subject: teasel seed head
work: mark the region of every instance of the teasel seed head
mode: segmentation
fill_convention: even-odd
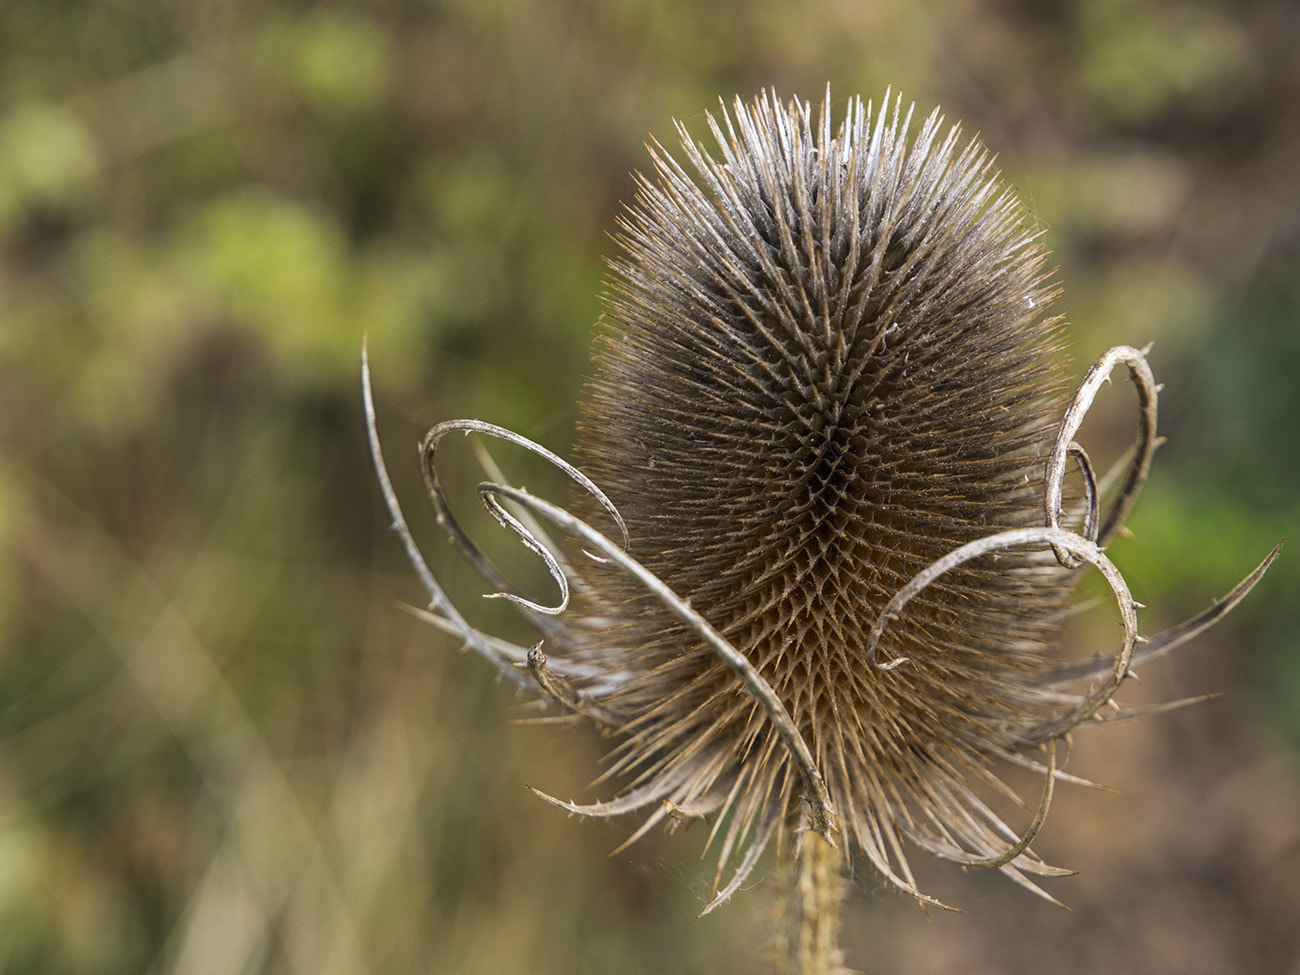
[[[620,783],[615,799],[589,805],[551,800],[585,815],[647,814],[632,840],[657,823],[709,816],[719,864],[712,907],[734,893],[774,837],[808,828],[865,857],[891,882],[924,901],[907,859],[912,846],[968,866],[992,866],[1041,894],[1031,875],[1061,875],[1030,851],[1058,780],[1055,743],[1082,721],[1096,718],[1138,660],[1168,651],[1220,618],[1256,583],[1275,553],[1214,609],[1146,643],[1138,636],[1135,600],[1102,548],[1137,497],[1155,448],[1156,387],[1142,351],[1121,346],[1101,358],[1072,399],[1064,391],[1060,336],[1041,233],[980,144],[932,114],[917,126],[900,98],[878,111],[853,99],[842,124],[833,125],[829,94],[821,109],[764,96],[709,118],[716,155],[681,130],[684,163],[654,146],[654,169],[623,216],[594,376],[583,405],[577,469],[514,434],[474,420],[440,423],[421,445],[426,475],[444,527],[487,579],[543,630],[543,644],[529,651],[477,632],[445,598],[406,530],[372,431],[372,446],[389,508],[432,600],[425,616],[558,705],[603,725],[617,741],[602,779]],[[447,506],[433,461],[438,442],[450,432],[477,432],[527,446],[562,468],[580,489],[568,511],[512,487],[485,456],[484,503],[546,561],[561,588],[560,604],[549,608],[519,595],[464,534]],[[1104,520],[1091,462],[1073,437],[1104,380],[1122,363],[1136,382],[1141,421],[1133,458]],[[1115,595],[1125,634],[1109,657],[1063,664],[1059,647],[1073,589],[1086,565],[1099,570]],[[997,804],[1017,797],[1001,776],[1009,763],[1039,770],[1046,786],[1018,829],[1004,822]],[[1081,472],[1073,516],[1063,511],[1068,462]],[[549,541],[542,521],[575,538],[571,546]],[[592,527],[616,524],[621,543]]]
[[[878,654],[909,663],[888,671],[868,665],[868,634],[894,593],[935,559],[976,537],[1040,522],[1043,468],[1065,401],[1040,235],[1013,194],[996,180],[988,153],[933,113],[910,138],[911,114],[851,104],[846,122],[833,129],[829,111],[763,98],[711,122],[721,154],[714,158],[682,132],[688,169],[655,150],[656,180],[644,180],[623,225],[597,374],[585,406],[578,459],[628,522],[632,554],[678,592],[759,669],[808,741],[851,840],[894,880],[913,886],[890,836],[901,828],[926,845],[991,855],[994,839],[981,817],[969,783],[987,776],[989,752],[1013,747],[1061,705],[1028,682],[1058,638],[1071,575],[1045,552],[1013,552],[964,566],[918,596],[885,633]],[[585,653],[636,674],[608,702],[639,716],[630,729],[638,767],[685,770],[672,756],[689,740],[694,789],[705,795],[722,781],[784,813],[798,797],[798,776],[767,722],[708,648],[613,569],[592,580],[594,613],[615,620]]]

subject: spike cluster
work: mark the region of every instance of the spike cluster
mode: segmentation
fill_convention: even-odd
[[[923,593],[885,635],[881,656],[911,662],[888,672],[867,666],[867,634],[894,592],[943,553],[998,529],[1029,526],[1040,518],[1043,465],[1063,406],[1041,251],[1017,201],[991,178],[988,154],[932,114],[909,145],[907,116],[871,113],[858,102],[838,132],[828,116],[766,100],[714,123],[718,160],[684,138],[691,173],[656,153],[657,183],[643,182],[620,239],[626,257],[616,265],[610,329],[586,411],[579,457],[629,523],[631,553],[680,594],[750,659],[783,700],[826,779],[832,803],[877,867],[911,889],[905,861],[891,846],[896,823],[910,822],[913,839],[939,849],[989,855],[1006,844],[974,806],[967,780],[985,778],[989,749],[1011,746],[1061,706],[1027,681],[1056,637],[1068,595],[1069,574],[1044,551],[966,566]],[[674,803],[736,788],[741,799],[731,831],[784,814],[799,783],[769,724],[707,648],[614,571],[592,580],[599,615],[620,621],[597,636],[591,656],[616,659],[633,676],[610,700],[638,716],[624,750],[632,768],[682,776]],[[690,758],[679,758],[675,742],[692,742]]]
[[[924,901],[908,863],[907,844],[966,865],[992,866],[1041,894],[1027,874],[1058,875],[1028,848],[1051,802],[1056,741],[1106,703],[1138,659],[1172,648],[1225,614],[1261,576],[1271,558],[1213,610],[1139,649],[1135,601],[1103,549],[1139,491],[1155,447],[1155,385],[1142,352],[1122,346],[1102,358],[1071,401],[1064,393],[1041,234],[996,175],[986,150],[933,113],[915,130],[900,101],[878,114],[855,99],[837,128],[829,110],[764,97],[709,119],[717,156],[682,133],[684,165],[660,150],[621,226],[606,320],[577,450],[582,473],[538,447],[582,488],[568,511],[493,479],[479,491],[495,514],[546,560],[564,593],[559,607],[543,607],[516,594],[463,533],[446,507],[433,461],[439,439],[455,430],[523,440],[475,420],[439,424],[421,450],[442,523],[493,586],[541,627],[547,653],[509,645],[470,628],[425,569],[388,486],[389,506],[432,599],[427,616],[554,701],[607,727],[618,740],[605,777],[623,784],[614,800],[567,809],[597,816],[649,810],[638,836],[657,822],[711,816],[720,870],[711,907],[730,895],[781,831],[809,827],[864,854],[887,879]],[[1090,461],[1072,437],[1103,381],[1119,363],[1135,378],[1143,420],[1130,469],[1104,521]],[[1099,663],[1062,664],[1057,649],[1072,590],[1084,565],[1099,569],[1114,592],[1125,630],[1121,645]],[[1014,795],[998,774],[1006,762],[1040,769],[1047,783],[1028,829],[1005,824],[997,804]],[[1083,473],[1074,519],[1061,511],[1068,460]],[[574,537],[575,545],[551,544],[538,520]],[[591,527],[615,519],[623,545]]]

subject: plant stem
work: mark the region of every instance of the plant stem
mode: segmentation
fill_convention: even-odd
[[[841,909],[845,883],[842,873],[843,853],[814,830],[804,829],[795,838],[795,860],[790,875],[785,912],[784,936],[780,961],[784,975],[849,975],[842,964],[842,954],[838,945]]]

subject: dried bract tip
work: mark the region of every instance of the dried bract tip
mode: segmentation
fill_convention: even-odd
[[[578,470],[538,447],[580,487],[570,511],[498,482],[479,488],[491,511],[544,558],[571,598],[560,614],[515,594],[454,522],[433,471],[433,444],[450,428],[520,439],[470,420],[435,428],[422,455],[442,521],[495,590],[508,593],[545,634],[545,656],[470,629],[422,566],[378,461],[390,508],[431,594],[430,612],[501,668],[607,728],[617,740],[605,778],[622,784],[612,801],[564,808],[600,817],[644,811],[644,825],[710,816],[719,869],[714,907],[738,887],[775,835],[809,827],[845,851],[858,850],[890,881],[924,901],[907,859],[910,845],[968,866],[994,867],[1041,894],[1031,875],[1061,876],[1029,848],[1047,814],[1058,774],[1056,742],[1102,709],[1138,661],[1183,641],[1227,612],[1267,567],[1267,561],[1225,603],[1140,649],[1135,601],[1103,546],[1120,527],[1145,479],[1156,443],[1156,387],[1142,351],[1121,346],[1102,357],[1072,399],[1065,396],[1040,231],[995,172],[987,151],[933,113],[915,128],[900,99],[878,113],[854,99],[837,127],[829,108],[763,97],[709,119],[716,153],[682,133],[683,162],[656,148],[653,169],[622,221],[595,374],[584,405]],[[1121,484],[1103,516],[1102,489],[1076,433],[1100,387],[1123,364],[1138,387],[1139,436]],[[1062,663],[1058,647],[1073,588],[1088,566],[1100,572],[1114,595],[1123,634],[1100,662]],[[1046,779],[1040,798],[1021,802],[1000,774],[1007,763],[1037,769]],[[1079,503],[1066,515],[1066,468],[1079,470]],[[624,545],[596,530],[615,515]],[[1018,828],[1002,819],[1009,800],[1021,804]],[[552,544],[541,523],[574,541]]]

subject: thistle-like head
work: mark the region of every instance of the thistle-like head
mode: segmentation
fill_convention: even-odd
[[[445,599],[407,535],[403,536],[432,596],[429,617],[562,706],[602,724],[616,740],[607,776],[623,787],[609,802],[564,807],[593,815],[645,812],[645,825],[711,816],[719,854],[718,902],[735,890],[775,835],[808,827],[865,856],[893,883],[922,899],[907,861],[910,846],[971,866],[992,866],[1037,891],[1028,874],[1059,874],[1030,851],[1058,778],[1055,743],[1082,721],[1096,718],[1140,658],[1171,649],[1227,612],[1264,572],[1269,560],[1213,610],[1149,642],[1139,637],[1135,600],[1103,549],[1137,496],[1156,446],[1156,387],[1142,351],[1121,346],[1101,358],[1072,398],[1065,391],[1041,233],[981,147],[933,113],[916,127],[900,100],[877,111],[855,99],[838,126],[829,108],[763,97],[709,119],[716,153],[681,131],[684,161],[653,148],[654,168],[622,220],[595,374],[585,401],[577,468],[532,445],[572,476],[581,491],[567,510],[494,480],[479,491],[497,516],[546,559],[563,592],[560,606],[546,608],[515,593],[455,523],[432,465],[438,441],[452,430],[523,440],[475,420],[439,424],[421,446],[430,487],[446,528],[489,581],[542,628],[544,650],[515,647],[475,631]],[[1105,512],[1090,460],[1073,438],[1098,389],[1118,364],[1126,365],[1138,389],[1139,438]],[[1058,647],[1073,588],[1091,565],[1114,592],[1124,635],[1100,662],[1063,663]],[[1006,764],[1038,768],[1046,783],[1027,824],[1008,825],[996,810]],[[574,545],[551,544],[540,522],[574,538]],[[616,542],[592,526],[617,524]]]

